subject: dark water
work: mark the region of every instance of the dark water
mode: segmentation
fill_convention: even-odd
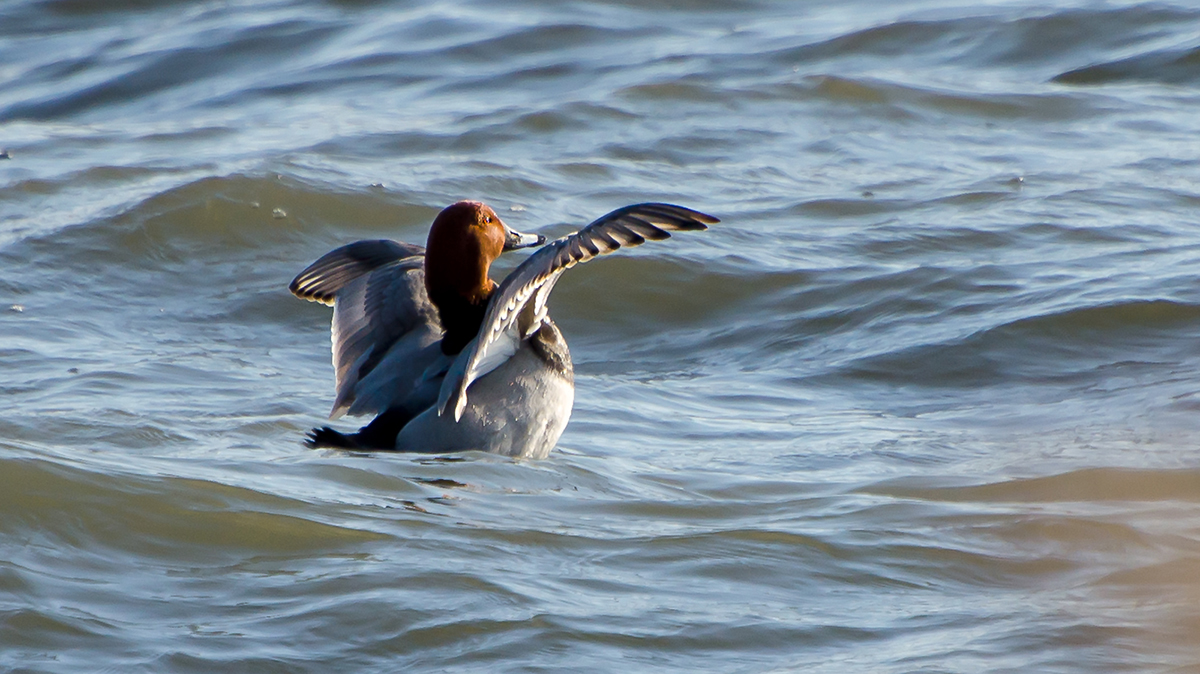
[[[0,0],[0,450],[0,670],[29,672],[766,671],[861,672],[1200,672],[1200,18],[1200,7],[1185,2],[782,2],[674,0],[655,2],[487,3]],[[387,236],[421,243],[433,214],[456,198],[485,199],[513,226],[557,236],[627,202],[669,200],[721,216],[723,224],[569,271],[551,303],[578,365],[576,414],[551,459],[524,463],[481,455],[434,459],[308,451],[299,442],[332,404],[327,309],[290,298],[285,283],[319,254],[349,240]]]

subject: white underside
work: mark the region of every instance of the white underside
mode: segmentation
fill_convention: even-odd
[[[503,364],[471,384],[462,418],[456,422],[450,410],[439,416],[435,405],[419,414],[402,429],[397,438],[396,449],[401,451],[435,453],[475,450],[522,458],[539,459],[548,456],[567,425],[573,404],[574,390],[572,383],[549,367],[526,342]]]

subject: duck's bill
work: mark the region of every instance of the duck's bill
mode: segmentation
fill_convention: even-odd
[[[515,230],[506,227],[506,237],[504,250],[508,251],[536,246],[544,244],[546,240],[545,236],[538,234],[524,234]]]

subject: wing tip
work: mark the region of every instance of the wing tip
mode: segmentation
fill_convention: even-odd
[[[335,295],[330,293],[310,290],[308,280],[299,276],[288,285],[289,292],[299,299],[322,304],[328,306],[334,306]]]
[[[627,207],[630,211],[635,213],[639,210],[647,211],[656,215],[670,217],[678,229],[685,230],[700,230],[707,229],[707,225],[717,224],[721,221],[719,218],[697,210],[675,204],[660,202],[648,202]]]
[[[387,265],[424,255],[424,249],[420,246],[383,239],[359,241],[344,245],[323,255],[298,274],[288,285],[289,291],[298,298],[332,306],[339,291],[352,281]]]

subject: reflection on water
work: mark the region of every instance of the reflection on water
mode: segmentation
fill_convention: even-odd
[[[0,666],[18,671],[279,671],[610,670],[617,660],[639,669],[694,671],[1191,671],[1200,667],[1199,476],[1194,456],[1200,375],[1200,298],[1197,294],[1196,9],[1183,5],[864,3],[585,3],[562,7],[287,1],[250,4],[14,0],[0,13],[0,291],[0,644]],[[391,237],[420,243],[437,210],[457,198],[486,199],[516,228],[558,236],[619,205],[652,199],[686,204],[723,218],[707,235],[590,263],[563,276],[551,306],[577,360],[577,407],[559,448],[547,461],[517,463],[494,456],[418,457],[306,451],[299,443],[332,402],[327,309],[293,301],[286,282],[315,256],[352,239]]]

